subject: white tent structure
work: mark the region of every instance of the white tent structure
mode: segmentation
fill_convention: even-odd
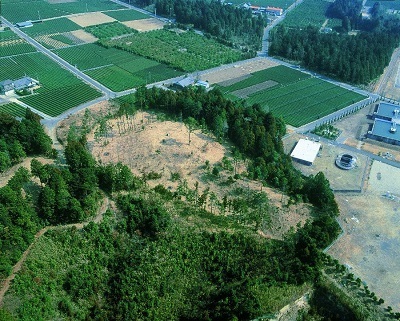
[[[316,158],[321,147],[320,143],[304,139],[300,139],[296,145],[290,156],[296,161],[302,163],[306,165],[312,165],[315,159]]]

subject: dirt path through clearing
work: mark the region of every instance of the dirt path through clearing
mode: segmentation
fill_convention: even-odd
[[[29,254],[31,249],[38,239],[49,230],[62,229],[66,228],[75,227],[80,230],[91,222],[99,223],[103,220],[103,215],[110,206],[110,200],[107,196],[103,200],[102,204],[98,211],[96,216],[90,220],[86,222],[80,223],[70,224],[59,226],[50,226],[42,228],[35,236],[33,241],[26,250],[25,250],[20,259],[13,267],[11,274],[2,282],[0,289],[0,307],[4,306],[3,305],[3,301],[4,297],[16,275],[21,269]]]

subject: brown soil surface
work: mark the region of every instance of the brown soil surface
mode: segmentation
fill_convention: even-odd
[[[115,19],[108,16],[100,12],[92,12],[90,13],[86,13],[72,16],[68,17],[69,19],[77,24],[82,27],[84,27],[101,24],[117,21]]]
[[[142,19],[123,22],[122,23],[128,27],[132,28],[140,32],[143,32],[155,30],[162,29],[165,24],[165,22],[155,18],[150,18],[148,19]]]
[[[254,72],[262,70],[279,65],[278,63],[267,58],[262,58],[258,59],[254,59],[247,61],[243,63],[241,62],[232,66],[228,66],[226,69],[218,70],[200,75],[200,80],[207,81],[211,84],[224,82],[232,80],[237,78],[237,81],[239,81],[246,78],[239,78],[241,77],[245,77]]]
[[[91,34],[83,30],[77,30],[69,32],[73,35],[73,36],[86,43],[92,43],[97,41],[98,39]]]

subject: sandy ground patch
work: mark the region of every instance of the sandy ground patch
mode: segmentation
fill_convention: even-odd
[[[69,45],[59,41],[52,38],[51,37],[57,34],[50,34],[48,35],[43,35],[36,37],[35,36],[35,40],[41,43],[56,49],[63,48]]]
[[[13,45],[21,44],[25,42],[23,39],[19,39],[5,40],[1,40],[0,38],[0,47],[12,46]]]
[[[383,194],[389,191],[394,194],[400,196],[400,169],[391,166],[377,161],[374,161],[373,165],[372,165],[369,177],[369,190],[376,192],[379,196],[379,194]]]
[[[69,17],[69,19],[82,27],[84,27],[101,24],[108,23],[116,21],[115,19],[108,16],[100,12],[90,12],[92,13],[87,13],[81,14],[74,16]]]
[[[327,252],[344,264],[348,264],[356,277],[360,277],[378,297],[382,297],[385,301],[385,305],[391,305],[395,311],[400,311],[400,294],[399,289],[400,269],[400,234],[398,226],[400,225],[400,203],[383,197],[372,191],[368,191],[364,194],[358,195],[336,195],[341,214],[339,219],[344,230],[344,235]]]
[[[265,69],[279,65],[278,63],[267,58],[260,58],[258,59],[253,59],[244,63],[240,62],[223,70],[219,70],[201,75],[200,80],[207,81],[211,84],[223,82],[243,76],[251,74],[251,73]]]
[[[274,86],[278,84],[278,83],[274,81],[269,80],[264,82],[242,89],[231,92],[231,94],[232,94],[240,98],[246,98],[252,94],[255,93],[259,92],[259,91],[267,89]]]
[[[165,24],[166,23],[155,18],[150,18],[148,19],[142,19],[123,22],[121,22],[125,25],[130,28],[132,28],[140,32],[150,31],[155,30],[162,29]]]
[[[74,37],[78,38],[81,41],[85,43],[92,43],[97,41],[99,39],[97,38],[91,34],[83,30],[74,30],[76,31],[71,31],[70,34]]]

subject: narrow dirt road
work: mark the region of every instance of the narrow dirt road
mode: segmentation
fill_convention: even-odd
[[[0,307],[4,306],[3,305],[3,301],[4,297],[16,275],[21,269],[29,254],[31,249],[38,239],[49,230],[64,229],[72,227],[76,227],[77,229],[81,229],[91,222],[99,223],[103,220],[103,215],[110,206],[110,200],[108,197],[104,197],[102,204],[98,210],[97,215],[90,220],[86,222],[80,223],[70,224],[58,226],[50,226],[42,228],[35,236],[33,241],[26,250],[25,250],[20,259],[13,267],[11,274],[2,282],[0,289]]]

